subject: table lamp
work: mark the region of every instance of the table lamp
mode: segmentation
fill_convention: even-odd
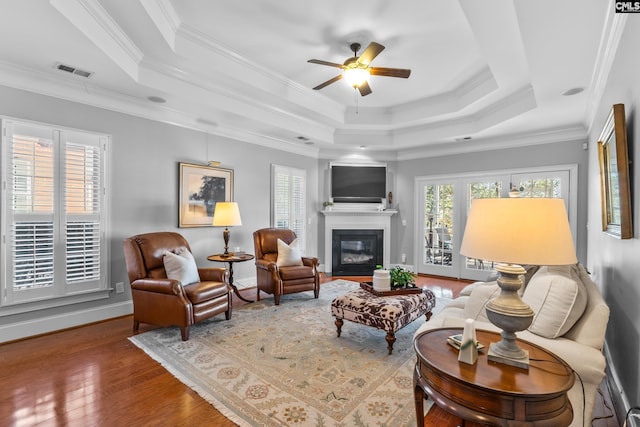
[[[212,224],[214,226],[222,226],[226,228],[223,232],[223,237],[225,245],[224,250],[224,256],[230,256],[228,249],[228,246],[230,234],[228,227],[242,225],[238,204],[235,202],[216,202],[214,210],[214,214]]]
[[[460,250],[461,255],[473,258],[497,262],[496,270],[500,274],[497,281],[501,291],[499,296],[488,302],[486,306],[487,316],[491,322],[502,330],[502,339],[496,343],[491,343],[488,353],[488,360],[528,369],[529,363],[528,352],[517,346],[515,332],[525,330],[530,326],[534,316],[533,310],[520,298],[518,291],[522,284],[520,276],[526,272],[522,265],[564,265],[575,264],[577,259],[563,199],[537,198],[485,198],[472,201]]]

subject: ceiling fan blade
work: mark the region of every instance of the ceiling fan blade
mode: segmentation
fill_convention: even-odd
[[[335,77],[313,88],[313,90],[319,90],[335,82],[336,82],[342,78],[342,74],[340,74]]]
[[[358,86],[358,89],[362,97],[372,93],[372,91],[367,81],[364,81],[363,83]]]
[[[378,67],[369,67],[370,74],[373,75],[393,77],[403,78],[407,78],[410,76],[411,70],[409,69],[392,68]]]
[[[371,61],[381,52],[385,49],[385,47],[375,42],[371,42],[368,46],[358,58],[357,63],[368,66]]]
[[[344,65],[342,64],[335,63],[321,60],[313,59],[307,61],[310,63],[314,63],[315,64],[331,66],[339,68],[344,68]]]

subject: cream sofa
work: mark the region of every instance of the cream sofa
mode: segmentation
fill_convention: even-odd
[[[533,322],[528,330],[517,333],[518,338],[537,344],[561,357],[572,367],[577,374],[575,383],[568,395],[575,413],[571,427],[584,426],[591,426],[591,419],[597,390],[605,375],[605,360],[602,351],[609,314],[609,309],[596,286],[582,265],[571,266],[541,267],[531,274],[524,278],[526,285],[522,292],[522,297],[533,309],[536,314]],[[488,321],[484,308],[485,303],[500,292],[496,282],[476,282],[466,287],[459,296],[417,330],[415,337],[426,330],[444,327],[463,327],[466,318],[473,318],[477,329],[499,331]]]

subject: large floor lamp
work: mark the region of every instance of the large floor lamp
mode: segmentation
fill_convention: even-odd
[[[473,200],[469,213],[460,251],[461,254],[471,258],[498,262],[496,269],[499,273],[498,284],[501,289],[500,295],[486,304],[487,316],[491,322],[502,330],[502,338],[499,342],[491,344],[488,353],[489,360],[529,369],[529,353],[517,346],[515,333],[527,329],[533,320],[534,312],[519,296],[518,291],[522,285],[521,278],[525,271],[522,265],[564,265],[575,264],[577,260],[565,206],[563,199],[537,198],[488,198]]]

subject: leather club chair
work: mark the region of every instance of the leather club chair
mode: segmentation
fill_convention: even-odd
[[[175,253],[185,248],[191,252],[189,245],[182,235],[174,232],[156,232],[137,235],[126,239],[123,243],[126,265],[131,288],[134,308],[133,327],[134,332],[138,330],[140,322],[162,326],[180,326],[183,341],[189,340],[189,327],[194,324],[223,312],[227,320],[231,319],[232,309],[232,296],[228,282],[228,273],[225,268],[199,268],[198,271],[201,281],[183,286],[179,281],[167,278],[162,257],[167,250]]]
[[[280,239],[289,245],[297,236],[291,229],[265,228],[253,232],[255,252],[255,263],[257,271],[257,299],[260,300],[260,290],[274,295],[275,306],[280,304],[280,295],[312,290],[314,291],[314,299],[319,297],[320,284],[318,268],[318,257],[302,257],[303,265],[297,266],[277,267],[276,262],[278,257],[277,240]]]

